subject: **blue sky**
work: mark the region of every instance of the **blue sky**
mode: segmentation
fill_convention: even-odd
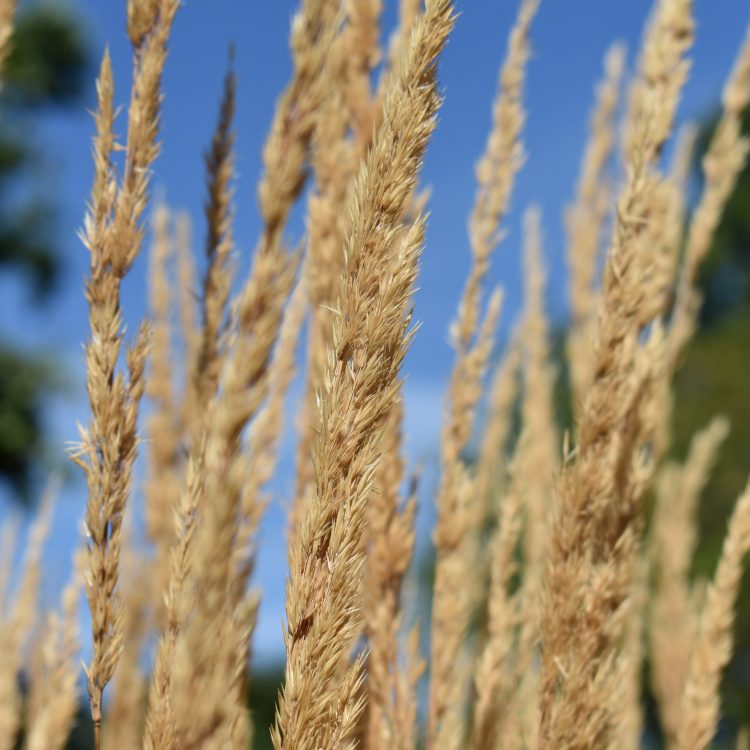
[[[499,66],[516,7],[516,0],[457,0],[460,18],[439,66],[445,100],[421,180],[432,188],[429,227],[416,300],[416,316],[422,324],[406,363],[406,432],[409,461],[430,465],[421,506],[428,517],[441,409],[441,393],[452,363],[446,333],[456,307],[468,263],[466,224],[474,195],[473,167],[484,146]],[[254,192],[260,170],[260,148],[278,96],[289,76],[288,29],[296,1],[187,0],[176,21],[164,83],[163,150],[155,168],[154,183],[172,207],[188,210],[195,219],[196,246],[200,249],[203,235],[201,208],[204,195],[202,153],[211,135],[229,45],[234,42],[238,77],[236,231],[241,276],[245,271],[260,227]],[[595,83],[601,74],[603,53],[615,38],[626,42],[631,65],[650,4],[647,0],[543,0],[533,31],[533,53],[528,75],[527,162],[518,180],[506,237],[496,256],[490,282],[505,286],[504,332],[516,317],[520,301],[519,216],[530,202],[539,202],[543,211],[546,241],[544,248],[550,271],[549,310],[556,322],[565,319],[565,289],[561,213],[575,183]],[[34,126],[47,151],[44,175],[49,191],[62,199],[58,239],[66,270],[58,292],[49,305],[34,310],[17,278],[0,279],[0,315],[2,334],[55,358],[71,386],[64,399],[56,399],[48,417],[54,449],[62,456],[65,441],[76,439],[75,421],[87,421],[81,342],[88,331],[82,290],[88,257],[76,236],[91,183],[91,118],[84,110],[93,106],[93,76],[84,102],[62,114],[40,116]],[[749,19],[746,0],[696,0],[697,30],[693,70],[680,111],[680,120],[700,119],[713,110]],[[263,525],[257,580],[265,594],[255,645],[260,659],[280,654],[285,565],[283,505],[292,483],[291,448],[288,440],[273,488],[276,499]],[[125,105],[129,89],[130,51],[124,26],[125,0],[68,0],[80,18],[98,62],[105,43],[113,54],[117,103]],[[51,590],[64,578],[85,500],[83,481],[68,481],[57,514],[53,541],[48,548]],[[144,312],[146,255],[138,261],[123,290],[125,314],[132,327]],[[386,29],[395,19],[394,0],[384,0]],[[292,241],[303,234],[300,211],[288,232]],[[0,514],[5,515],[10,504],[0,490]]]

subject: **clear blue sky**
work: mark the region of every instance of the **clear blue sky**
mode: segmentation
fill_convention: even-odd
[[[425,460],[433,463],[441,410],[440,394],[452,361],[446,333],[456,307],[468,261],[466,221],[474,196],[473,166],[484,145],[499,68],[517,0],[458,0],[459,20],[439,67],[445,101],[423,173],[423,183],[432,186],[431,215],[416,303],[416,315],[422,324],[407,362],[407,442],[410,461]],[[187,0],[176,21],[164,83],[163,151],[156,165],[154,181],[172,207],[186,209],[194,216],[197,245],[202,241],[203,166],[201,156],[214,126],[217,100],[230,44],[235,43],[238,79],[238,133],[237,241],[243,273],[259,230],[255,196],[260,150],[276,98],[289,77],[288,29],[295,1]],[[595,82],[600,76],[603,53],[613,39],[622,39],[629,49],[631,63],[650,4],[647,0],[544,0],[532,33],[534,52],[528,75],[527,163],[517,182],[507,236],[496,256],[491,283],[502,283],[506,291],[503,330],[514,321],[520,303],[519,214],[532,201],[543,208],[550,281],[549,309],[557,322],[565,317],[565,292],[561,213],[575,183]],[[76,439],[75,421],[86,422],[81,343],[88,329],[82,290],[88,257],[76,236],[91,182],[90,142],[93,124],[83,108],[93,106],[93,76],[84,104],[58,116],[43,115],[35,125],[49,153],[43,168],[49,189],[63,198],[58,242],[67,268],[59,292],[50,305],[33,312],[17,279],[0,280],[0,311],[3,335],[13,336],[31,349],[42,349],[56,358],[71,384],[67,397],[56,400],[49,418],[54,448],[62,454],[64,441]],[[693,71],[680,112],[681,119],[700,119],[712,111],[749,19],[746,0],[696,0],[698,24]],[[292,483],[288,446],[273,486],[278,502],[271,508],[263,528],[257,579],[265,594],[255,645],[261,659],[280,653],[285,563],[282,505]],[[129,88],[130,52],[124,26],[125,0],[68,0],[79,15],[98,61],[106,43],[114,60],[117,103],[125,105]],[[49,554],[55,587],[66,570],[86,494],[82,481],[71,481],[65,489]],[[145,257],[139,261],[124,288],[124,307],[131,326],[145,310]],[[395,0],[384,0],[386,29],[393,23]],[[292,240],[302,235],[300,216],[290,230]],[[424,508],[429,506],[430,481],[425,482]]]

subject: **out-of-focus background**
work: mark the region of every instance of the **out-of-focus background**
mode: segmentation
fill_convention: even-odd
[[[129,91],[130,49],[125,30],[125,0],[21,2],[12,56],[0,98],[0,522],[15,513],[27,518],[52,472],[64,480],[45,559],[44,593],[51,597],[68,575],[72,550],[80,541],[80,522],[86,497],[84,481],[66,458],[66,443],[77,439],[76,423],[87,421],[82,346],[88,327],[82,286],[89,258],[77,236],[92,178],[90,151],[95,73],[105,45],[113,56],[117,102],[124,104]],[[424,467],[419,524],[422,533],[415,581],[430,575],[429,542],[442,394],[453,361],[447,334],[468,265],[467,218],[474,196],[474,163],[484,147],[497,75],[517,3],[497,0],[457,1],[460,18],[439,67],[445,101],[421,181],[431,189],[429,229],[415,306],[421,326],[406,364],[406,448],[409,465]],[[246,270],[259,228],[255,189],[260,171],[260,150],[275,102],[291,72],[287,41],[294,0],[254,3],[238,0],[191,0],[178,14],[164,82],[163,148],[154,177],[155,190],[170,205],[193,216],[196,248],[202,247],[203,152],[210,139],[230,44],[235,46],[238,79],[236,229],[239,276]],[[594,88],[608,44],[622,38],[633,58],[651,2],[641,0],[589,0],[560,3],[546,1],[535,23],[528,86],[527,159],[513,198],[514,209],[491,276],[505,287],[502,339],[514,323],[521,299],[519,215],[531,201],[542,206],[549,279],[548,309],[561,352],[567,314],[562,212],[575,184]],[[729,510],[750,470],[750,237],[750,171],[746,170],[723,222],[701,282],[706,299],[699,333],[690,347],[678,379],[674,430],[676,455],[683,456],[691,435],[719,412],[728,415],[733,427],[703,501],[697,573],[712,571]],[[283,587],[286,565],[285,510],[293,484],[293,432],[289,432],[271,489],[274,499],[263,523],[256,580],[264,596],[254,643],[253,703],[260,725],[269,723],[282,660]],[[704,146],[719,104],[720,90],[749,19],[745,0],[696,0],[697,34],[692,73],[680,111],[681,120],[698,124]],[[738,605],[738,651],[728,671],[725,707],[726,723],[750,718],[750,585]],[[124,287],[125,317],[133,326],[146,311],[146,257],[140,259]],[[561,363],[559,413],[563,425],[570,415]],[[384,0],[384,39],[395,20],[395,0]],[[304,236],[303,213],[299,210],[291,226],[290,242]],[[291,392],[289,425],[302,389],[300,384]],[[697,158],[691,193],[701,187]],[[72,742],[86,747],[85,726]],[[263,729],[255,734],[259,748],[268,740]],[[134,525],[139,523],[137,482]]]

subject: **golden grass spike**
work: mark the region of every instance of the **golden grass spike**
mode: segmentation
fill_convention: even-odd
[[[147,681],[143,669],[143,659],[147,637],[153,622],[153,602],[158,600],[152,589],[159,586],[159,600],[163,601],[163,589],[159,580],[155,580],[150,571],[148,561],[141,551],[134,549],[131,541],[124,558],[122,592],[124,603],[123,630],[123,648],[117,672],[113,681],[109,705],[104,717],[102,733],[107,750],[139,750],[142,746],[147,694]]]
[[[343,246],[350,220],[348,213],[339,209],[349,201],[358,162],[351,139],[346,136],[351,123],[351,114],[346,104],[348,37],[343,30],[332,43],[324,73],[327,83],[327,97],[321,104],[312,141],[311,160],[316,185],[308,201],[308,230],[309,236],[305,274],[310,306],[310,320],[307,338],[306,388],[304,408],[297,424],[299,436],[296,452],[295,490],[290,510],[288,539],[291,544],[298,529],[305,502],[312,492],[313,472],[311,451],[319,426],[318,396],[322,389],[326,363],[326,353],[332,342],[334,309],[344,262]]]
[[[685,56],[692,42],[692,3],[688,0],[661,0],[656,6],[642,50],[639,76],[632,99],[627,150],[627,180],[622,190],[603,285],[603,304],[596,337],[596,375],[583,408],[575,459],[568,459],[557,484],[557,499],[542,621],[542,658],[540,696],[540,748],[577,747],[604,747],[611,741],[614,718],[603,697],[618,651],[622,606],[628,599],[634,573],[634,557],[638,548],[640,484],[633,470],[639,433],[639,413],[648,361],[637,348],[642,322],[639,316],[642,299],[641,278],[648,272],[651,258],[646,251],[651,206],[662,180],[655,172],[658,157],[671,131],[679,97],[689,69]]]
[[[700,497],[708,481],[720,447],[728,432],[728,421],[718,416],[694,437],[683,465],[667,464],[662,467],[656,483],[656,503],[652,524],[649,550],[654,570],[655,588],[649,623],[652,690],[656,699],[663,731],[671,747],[675,741],[681,710],[681,703],[688,667],[686,655],[691,653],[698,626],[693,604],[694,594],[690,579],[690,572],[697,541],[697,514]]]
[[[287,584],[286,679],[279,699],[273,737],[275,749],[348,748],[362,707],[357,697],[361,674],[361,663],[340,672],[361,626],[357,605],[361,580],[366,503],[382,451],[382,431],[398,390],[398,372],[411,336],[402,313],[412,290],[423,237],[424,222],[415,223],[395,246],[426,146],[433,129],[439,101],[436,91],[435,61],[453,24],[453,8],[449,0],[429,0],[423,17],[415,29],[399,71],[385,97],[383,120],[357,178],[352,206],[352,225],[346,243],[346,264],[335,321],[334,347],[329,353],[325,390],[321,400],[321,432],[315,447],[316,487],[290,551],[290,577]]]
[[[57,479],[51,479],[43,495],[40,509],[29,530],[21,575],[9,609],[0,620],[0,641],[4,645],[0,652],[0,750],[11,750],[15,747],[17,732],[21,726],[22,712],[22,697],[20,692],[19,675],[21,669],[25,646],[39,619],[39,591],[42,573],[41,560],[44,545],[50,530],[51,516],[58,489]]]
[[[509,592],[509,584],[517,569],[515,554],[521,533],[522,518],[519,476],[516,472],[515,459],[510,470],[511,477],[510,486],[498,500],[497,525],[491,543],[490,586],[488,594],[488,619],[486,640],[480,653],[474,673],[474,680],[476,693],[470,747],[474,750],[492,750],[500,746],[501,728],[507,722],[511,696],[515,687],[510,657],[513,650],[517,620],[517,599]]]
[[[608,49],[604,62],[604,76],[597,88],[595,105],[591,116],[588,139],[582,160],[574,202],[565,210],[565,221],[569,275],[569,297],[571,309],[571,324],[568,343],[568,357],[574,410],[578,413],[594,374],[593,336],[599,297],[596,288],[605,220],[611,208],[612,189],[605,170],[611,159],[616,139],[615,121],[620,99],[620,91],[625,61],[625,49],[621,43],[615,43]]]
[[[303,266],[300,278],[291,295],[285,311],[272,361],[269,366],[269,394],[266,402],[251,425],[247,443],[247,458],[243,469],[245,477],[240,504],[240,520],[233,546],[232,581],[233,598],[237,605],[247,597],[247,586],[255,561],[255,536],[259,522],[266,505],[262,490],[272,476],[277,464],[279,447],[284,423],[284,406],[289,387],[296,373],[296,351],[301,329],[307,312],[307,275]]]
[[[80,650],[79,615],[79,605],[82,587],[81,569],[84,561],[80,558],[74,561],[74,570],[70,580],[62,591],[59,610],[48,614],[37,645],[38,668],[32,669],[30,689],[27,710],[26,738],[24,746],[27,750],[62,750],[74,725],[80,699],[78,682]]]
[[[234,72],[231,66],[226,75],[218,120],[210,148],[205,155],[207,191],[205,210],[207,224],[206,253],[208,264],[203,281],[202,312],[202,326],[199,348],[189,384],[195,391],[194,409],[204,415],[211,401],[215,397],[225,353],[223,349],[227,307],[232,279],[231,254],[234,249],[233,226],[233,196],[232,181],[234,177],[234,120],[236,83]]]
[[[404,694],[401,686],[408,681],[413,664],[405,663],[399,647],[399,638],[403,620],[401,609],[401,590],[404,577],[411,563],[415,540],[414,519],[416,508],[414,493],[401,505],[401,487],[404,477],[404,466],[401,454],[403,406],[398,400],[388,417],[383,435],[382,458],[375,478],[376,486],[369,501],[368,520],[368,545],[363,600],[365,627],[369,648],[367,667],[368,711],[368,747],[408,749],[413,746],[416,726],[409,723],[403,706]]]
[[[702,300],[695,286],[698,272],[706,257],[725,208],[747,159],[750,143],[747,137],[742,135],[742,118],[750,102],[750,26],[737,56],[735,64],[723,92],[723,111],[703,161],[704,183],[702,194],[691,218],[671,322],[670,339],[672,360],[676,361],[694,331]]]
[[[524,544],[525,576],[539,579],[545,550],[548,545],[547,521],[551,506],[555,477],[558,471],[561,452],[561,443],[555,417],[554,391],[555,373],[551,362],[550,341],[550,328],[545,309],[546,271],[542,255],[541,214],[538,207],[528,208],[524,216],[524,266],[526,299],[522,331],[524,392],[521,404],[521,420],[528,444],[518,460],[522,463],[518,469],[524,477],[525,487],[523,500],[525,515],[525,537]],[[530,595],[535,599],[538,592]]]
[[[165,205],[159,203],[155,206],[152,220],[153,234],[149,280],[152,340],[150,364],[145,393],[152,405],[146,424],[148,439],[148,469],[144,488],[147,530],[149,538],[155,549],[155,568],[154,605],[159,622],[163,614],[163,593],[167,587],[169,575],[169,552],[174,539],[173,516],[181,488],[180,461],[182,437],[174,385],[173,359],[174,349],[170,266],[175,252],[170,232],[170,213]]]
[[[371,82],[372,73],[380,61],[381,52],[379,47],[380,19],[382,12],[382,0],[349,0],[345,3],[347,24],[343,33],[346,43],[346,64],[345,73],[346,81],[345,96],[347,108],[350,113],[356,157],[363,158],[372,140],[374,126],[377,120],[376,107],[377,103],[373,96]]]
[[[484,322],[480,325],[483,284],[489,269],[491,256],[499,241],[501,222],[508,210],[515,177],[524,160],[521,134],[525,116],[522,100],[529,49],[530,26],[538,6],[538,0],[522,0],[516,23],[509,36],[507,51],[500,73],[499,90],[493,107],[492,128],[476,171],[478,188],[469,226],[472,263],[451,331],[456,353],[448,395],[448,411],[441,438],[441,478],[436,500],[438,515],[434,536],[436,551],[436,571],[432,615],[430,695],[428,713],[428,742],[447,750],[463,744],[462,729],[466,695],[470,679],[459,656],[469,624],[474,599],[465,583],[470,572],[476,565],[473,536],[480,513],[472,484],[461,456],[472,434],[476,409],[493,344],[495,327],[500,308],[500,296],[496,293],[490,302]]]
[[[177,211],[174,218],[173,241],[176,258],[178,290],[180,336],[184,351],[182,359],[184,374],[183,392],[178,417],[183,438],[188,438],[196,433],[199,421],[196,413],[193,383],[195,382],[194,373],[200,347],[201,328],[197,320],[195,301],[197,297],[195,259],[193,249],[192,223],[189,215],[183,211]]]
[[[240,450],[242,432],[268,395],[270,355],[280,327],[283,306],[292,284],[298,260],[283,249],[282,234],[288,214],[304,183],[304,163],[322,93],[322,70],[338,21],[335,7],[320,0],[305,0],[292,26],[293,77],[278,106],[264,150],[265,171],[258,189],[263,227],[250,274],[234,304],[228,351],[220,379],[220,391],[210,410],[204,433],[190,449],[194,480],[181,511],[182,536],[175,559],[175,597],[189,577],[197,593],[190,606],[174,604],[179,619],[163,640],[164,653],[157,659],[161,669],[172,669],[171,679],[162,673],[154,688],[153,723],[146,723],[153,744],[172,730],[167,694],[171,692],[176,736],[180,747],[223,742],[233,730],[236,713],[224,690],[237,673],[237,638],[251,632],[254,606],[244,606],[240,623],[231,618],[232,555],[227,553],[236,534],[244,479],[244,460]],[[196,512],[201,512],[201,525],[194,530]],[[155,725],[163,717],[161,729]]]
[[[474,486],[477,499],[483,503],[483,516],[489,515],[494,517],[496,508],[494,500],[499,494],[504,481],[504,461],[512,428],[513,412],[519,393],[518,383],[521,359],[520,330],[516,330],[493,374],[489,388],[488,412],[481,442]]]
[[[85,578],[92,623],[93,655],[86,669],[96,748],[100,746],[101,707],[103,690],[114,674],[122,645],[121,638],[122,613],[118,592],[119,562],[122,520],[130,490],[131,473],[137,446],[137,414],[144,387],[144,370],[148,344],[148,329],[144,324],[125,356],[127,376],[116,371],[124,334],[120,303],[120,284],[140,251],[143,237],[141,220],[147,204],[151,165],[158,152],[157,136],[161,95],[161,78],[166,57],[168,37],[180,0],[161,0],[153,9],[154,17],[147,34],[134,49],[134,79],[129,109],[124,174],[121,186],[116,185],[111,157],[114,146],[113,123],[114,118],[112,69],[108,53],[104,55],[98,83],[97,133],[94,149],[95,174],[90,207],[85,219],[83,237],[91,259],[91,271],[86,287],[91,334],[86,347],[87,388],[92,415],[88,429],[81,428],[82,442],[73,458],[86,474],[89,497],[86,514],[88,568]]]
[[[743,570],[743,559],[750,548],[750,484],[738,500],[730,519],[722,550],[712,584],[709,588],[701,617],[700,628],[690,654],[690,661],[684,690],[675,746],[676,750],[703,750],[709,746],[715,733],[720,711],[720,681],[723,670],[731,658],[733,647],[733,628],[734,612]]]

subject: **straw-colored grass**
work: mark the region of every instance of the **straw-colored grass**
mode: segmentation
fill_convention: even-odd
[[[248,747],[254,734],[269,734],[275,750],[524,750],[636,750],[643,731],[644,663],[668,748],[695,750],[709,747],[721,716],[721,678],[732,655],[734,610],[750,536],[750,492],[745,489],[732,514],[715,577],[707,590],[691,578],[699,503],[729,424],[720,416],[697,434],[683,463],[671,460],[672,382],[700,313],[699,274],[749,149],[740,125],[750,99],[750,34],[724,89],[722,114],[703,163],[705,185],[691,216],[686,195],[696,131],[677,128],[678,102],[689,75],[694,26],[691,0],[655,0],[625,98],[626,50],[617,42],[607,52],[577,184],[564,217],[572,317],[565,353],[575,424],[561,425],[556,408],[557,371],[546,304],[548,263],[539,208],[523,214],[523,312],[493,368],[502,291],[484,289],[509,217],[514,183],[524,161],[525,91],[539,1],[521,0],[508,40],[469,223],[467,276],[450,335],[456,355],[445,398],[437,485],[420,485],[404,451],[403,362],[415,333],[413,302],[421,254],[429,251],[427,193],[419,190],[420,171],[441,107],[439,59],[457,20],[452,0],[402,0],[386,47],[381,0],[302,0],[291,29],[292,76],[277,103],[262,153],[257,244],[244,280],[235,257],[235,73],[230,62],[206,163],[204,263],[195,263],[189,217],[148,202],[157,157],[161,83],[179,0],[128,0],[127,33],[133,48],[133,88],[124,109],[125,143],[115,140],[117,105],[110,55],[104,53],[97,84],[93,185],[81,235],[91,263],[85,291],[90,327],[84,350],[90,418],[72,455],[88,482],[85,541],[57,608],[42,614],[39,595],[49,504],[45,502],[30,533],[22,573],[13,575],[15,527],[6,525],[0,549],[0,748],[13,748],[22,729],[28,749],[63,748],[77,708],[80,642],[92,643],[85,674],[97,749],[191,750]],[[249,703],[253,633],[262,595],[252,580],[260,544],[287,548],[285,671],[272,727],[258,726]],[[279,456],[288,393],[297,374],[302,385],[287,536],[274,539],[258,534]],[[422,624],[412,596],[418,502],[432,489],[435,508],[433,606]],[[144,246],[150,212],[149,317],[133,335],[126,332],[120,290]],[[0,70],[12,43],[13,2],[0,2]],[[288,243],[289,223],[304,196],[306,236],[296,249]],[[143,494],[146,539],[123,522]],[[92,616],[89,636],[78,633],[81,588]],[[140,445],[147,464],[143,492],[133,484]]]

